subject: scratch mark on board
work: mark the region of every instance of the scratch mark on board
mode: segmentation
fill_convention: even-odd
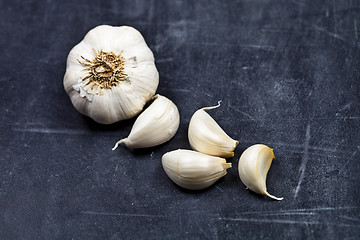
[[[295,144],[283,142],[275,142],[271,144],[274,145],[287,146],[291,147],[298,148],[303,148],[303,144]]]
[[[354,157],[356,155],[360,148],[360,146],[358,146],[356,150],[355,150],[347,161],[339,171],[339,173],[342,173],[347,165]]]
[[[289,211],[291,212],[287,212],[271,213],[265,213],[261,214],[260,212],[261,215],[272,216],[281,215],[279,216],[290,215],[303,215],[307,216],[311,215],[315,215],[315,213],[313,212],[300,212],[292,211],[294,212]]]
[[[209,93],[203,91],[202,93],[207,96],[210,97],[211,97],[213,96]]]
[[[13,131],[20,132],[40,133],[45,134],[68,134],[72,135],[87,134],[86,131],[79,130],[61,129],[42,128],[12,128]]]
[[[118,171],[119,164],[116,164],[114,171],[113,177],[114,176],[115,177]]]
[[[352,217],[346,216],[340,216],[340,218],[346,219],[358,222],[360,222],[360,219]]]
[[[238,112],[248,117],[250,120],[255,121],[256,121],[256,119],[250,115],[245,112],[242,111],[237,108],[234,107],[230,105],[228,105],[228,108],[230,108],[236,111],[237,112]]]
[[[343,41],[346,42],[346,39],[345,39],[341,36],[335,33],[329,31],[324,28],[318,27],[320,26],[312,25],[311,25],[314,29],[320,32],[322,32],[330,36]]]
[[[356,17],[354,20],[354,31],[356,40],[358,40],[358,35],[357,28]]]
[[[344,151],[337,149],[337,146],[331,147],[312,146],[311,146],[309,146],[309,150],[318,151],[334,153],[342,153],[346,154],[350,152],[347,151]],[[272,143],[274,145],[287,146],[295,148],[302,148],[305,146],[302,144],[297,144],[282,142],[276,142]],[[297,150],[293,152],[298,152]]]
[[[228,220],[232,221],[249,222],[268,223],[274,223],[293,224],[310,224],[308,225],[315,224],[321,224],[321,222],[315,221],[299,221],[283,219],[268,219],[260,218],[262,219],[252,218],[231,218],[225,217],[227,218],[221,218],[220,216],[219,220]]]
[[[326,157],[336,158],[343,159],[347,157],[343,155],[344,154],[338,153],[338,155],[326,153],[315,153],[317,152],[313,153],[315,152],[311,153],[311,155],[316,156],[323,157],[327,158]]]
[[[305,211],[327,211],[338,210],[342,210],[355,209],[360,208],[360,207],[354,206],[345,206],[341,207],[318,207],[314,208],[292,209],[290,211],[304,212]]]
[[[294,199],[297,197],[300,190],[301,184],[303,180],[305,175],[306,165],[308,160],[309,152],[309,144],[311,135],[310,134],[310,124],[308,123],[306,130],[304,148],[304,153],[302,161],[300,168],[300,175],[299,179],[298,184],[295,190]]]
[[[198,228],[202,233],[205,237],[207,239],[211,239],[211,236],[208,235],[206,230],[205,232],[201,224],[202,223],[200,223],[197,221],[195,221],[197,226],[198,226]]]
[[[114,213],[104,212],[86,211],[82,211],[79,213],[89,215],[97,215],[112,216],[129,217],[138,217],[155,218],[168,218],[168,216],[160,215],[143,214],[139,214],[121,213]]]
[[[191,92],[191,90],[189,89],[173,88],[174,89],[167,88],[163,88],[163,90],[171,90],[177,92]]]
[[[315,212],[326,211],[330,211],[347,210],[356,209],[360,208],[360,207],[354,206],[345,206],[341,207],[321,207],[309,208],[289,209],[280,210],[270,211],[257,211],[243,212],[241,213],[242,215],[247,214],[255,214],[260,215],[273,213],[280,214],[288,214],[305,212],[306,213]]]
[[[271,223],[290,224],[294,224],[313,225],[333,225],[345,227],[355,227],[360,228],[360,226],[359,225],[355,225],[339,223],[324,222],[316,221],[301,221],[297,220],[277,219],[270,219],[260,218],[262,219],[254,218],[231,218],[225,217],[227,218],[221,218],[221,217],[217,219],[220,220],[234,221],[243,222],[247,222],[266,223]]]
[[[155,4],[154,0],[151,0],[149,5],[148,14],[148,22],[153,22],[154,17],[155,13]]]
[[[154,151],[152,151],[150,155],[150,156],[151,161],[154,157]]]
[[[338,111],[343,111],[349,109],[350,109],[350,108],[352,104],[352,102],[350,102],[348,103],[339,109]]]
[[[356,120],[356,121],[360,119],[360,117],[356,116],[341,116],[340,113],[336,113],[335,117],[337,118],[335,119],[340,119],[344,121],[351,120]]]
[[[222,193],[223,191],[223,190],[217,186],[215,184],[215,187],[221,191]]]
[[[273,51],[277,48],[274,46],[269,45],[253,44],[248,44],[230,43],[225,43],[207,42],[188,42],[188,44],[192,45],[196,45],[213,46],[236,46],[242,48],[250,48],[263,50],[272,51]]]
[[[334,153],[336,152],[343,153],[347,153],[347,151],[343,151],[339,150],[335,147],[331,148],[323,147],[319,146],[321,147],[316,146],[313,146],[309,147],[309,149],[319,151],[330,152]]]
[[[333,6],[334,20],[335,24],[334,22],[335,33],[337,33],[337,14],[335,0],[331,1],[333,2]]]

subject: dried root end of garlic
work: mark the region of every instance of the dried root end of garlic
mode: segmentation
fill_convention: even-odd
[[[240,157],[238,167],[239,175],[242,182],[251,190],[259,194],[265,195],[273,199],[277,200],[281,200],[284,198],[279,198],[272,195],[267,192],[266,184],[266,180],[267,174],[270,168],[272,161],[275,157],[272,149],[265,145],[261,144],[256,144],[246,149]]]
[[[178,185],[184,188],[192,190],[197,190],[204,189],[212,185],[219,179],[227,174],[227,169],[231,167],[231,163],[227,163],[225,159],[223,158],[211,156],[201,153],[195,151],[178,149],[167,153],[162,156],[162,164],[165,171],[169,178]]]
[[[189,123],[188,136],[189,141],[192,148],[193,149],[200,152],[214,156],[222,157],[226,158],[234,156],[234,150],[239,142],[230,138],[211,116],[205,111],[209,110],[214,109],[220,106],[220,101],[219,104],[215,106],[209,107],[205,107],[196,111],[193,115]]]
[[[158,94],[154,96],[154,100],[152,104],[145,110],[139,116],[136,120],[128,137],[120,140],[117,142],[112,150],[115,150],[119,144],[124,143],[127,147],[132,148],[144,148],[159,145],[171,139],[176,133],[178,129],[180,121],[180,117],[178,109],[172,101],[165,97]]]
[[[63,82],[64,87],[74,106],[81,113],[90,117],[97,122],[104,124],[110,124],[124,119],[128,119],[135,116],[140,113],[144,106],[152,97],[155,93],[159,82],[159,75],[154,62],[154,57],[152,52],[147,45],[140,32],[131,27],[126,26],[116,27],[105,25],[101,25],[96,27],[88,32],[82,41],[73,48],[68,55],[66,71]]]

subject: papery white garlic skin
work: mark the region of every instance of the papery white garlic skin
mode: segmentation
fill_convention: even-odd
[[[134,124],[128,137],[120,140],[117,142],[113,149],[114,151],[118,146],[119,144],[124,143],[127,147],[132,148],[144,148],[159,145],[171,139],[176,133],[178,129],[180,121],[180,117],[178,109],[172,101],[165,97],[158,94],[154,96],[154,100],[155,99],[151,105],[139,115]]]
[[[182,187],[187,189],[194,190],[198,190],[206,188],[212,185],[219,179],[227,174],[226,168],[227,169],[231,167],[231,163],[227,163],[225,159],[208,155],[194,151],[190,150],[185,150],[179,149],[167,153],[162,156],[162,165],[166,173],[173,182]]]
[[[284,198],[279,198],[269,194],[266,187],[266,180],[267,174],[270,168],[272,161],[275,157],[272,149],[265,145],[261,144],[256,144],[251,146],[244,151],[240,157],[238,165],[238,169],[240,178],[243,183],[250,189],[255,192],[259,194],[265,195],[273,199],[277,200],[281,200]]]
[[[189,141],[192,148],[193,149],[200,152],[211,155],[226,158],[234,156],[234,150],[239,142],[229,137],[224,131],[217,123],[206,111],[216,108],[220,106],[220,101],[217,106],[210,107],[206,107],[198,110],[194,113],[189,123],[188,136]]]
[[[97,122],[104,124],[110,124],[124,119],[128,119],[135,116],[140,113],[147,101],[151,99],[155,93],[159,82],[159,75],[154,62],[154,57],[152,52],[147,45],[140,32],[131,27],[125,26],[116,27],[105,25],[101,25],[96,27],[88,32],[82,41],[73,48],[68,55],[66,72],[63,80],[64,87],[74,106],[80,113],[90,117]],[[95,66],[93,72],[94,76],[113,73],[122,76],[121,81],[109,87],[100,87],[101,82],[96,81],[89,84],[90,78],[87,78],[91,72],[87,68],[90,61],[95,61],[100,52],[104,55],[114,54],[118,56],[122,65],[121,74],[106,62],[100,66]]]

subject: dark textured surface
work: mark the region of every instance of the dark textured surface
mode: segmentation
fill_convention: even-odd
[[[0,143],[0,239],[153,239],[158,238],[233,239],[360,239],[359,165],[360,149],[360,72],[360,1],[354,1],[167,1],[57,1],[0,1],[0,101],[1,136]],[[134,119],[109,126],[102,126],[76,112],[63,88],[62,82],[68,52],[92,28],[101,24],[133,26],[141,32],[154,53],[160,77],[158,92],[172,99],[178,106],[181,116],[181,124],[177,135],[169,142],[158,147],[139,151],[131,151],[123,147],[112,153],[111,148],[116,141],[129,133]],[[188,148],[187,128],[190,117],[198,108],[215,104],[222,99],[222,106],[210,113],[229,135],[240,141],[227,176],[208,189],[200,192],[188,192],[177,187],[168,179],[161,166],[161,157],[165,152],[179,148]],[[263,143],[273,147],[276,156],[268,177],[268,192],[285,199],[280,202],[256,195],[245,189],[238,176],[237,161],[243,150],[254,143]]]

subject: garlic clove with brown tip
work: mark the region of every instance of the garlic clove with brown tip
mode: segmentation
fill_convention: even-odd
[[[230,138],[211,116],[205,111],[209,110],[214,109],[220,106],[220,101],[217,106],[207,107],[202,108],[196,111],[193,115],[191,119],[189,124],[188,135],[189,142],[192,148],[193,149],[200,152],[211,155],[226,158],[234,156],[234,150],[239,142]]]
[[[119,144],[124,143],[127,147],[132,148],[144,148],[159,145],[171,139],[176,133],[178,129],[180,121],[180,117],[179,112],[176,106],[172,101],[165,97],[158,94],[154,96],[154,100],[155,99],[151,105],[139,115],[134,124],[128,137],[118,141],[112,150],[115,150]]]
[[[225,159],[223,158],[211,156],[205,154],[190,150],[185,150],[179,149],[167,153],[162,156],[162,165],[166,173],[173,182],[182,187],[187,189],[194,190],[198,190],[206,188],[212,185],[219,179],[227,174],[227,169],[231,167],[231,163],[227,163]]]
[[[126,26],[116,27],[105,25],[101,25],[96,27],[88,32],[82,41],[73,48],[68,55],[66,71],[63,82],[65,90],[69,96],[74,107],[81,113],[90,117],[97,122],[104,124],[110,124],[124,119],[128,119],[135,116],[141,112],[145,104],[152,98],[156,91],[159,80],[159,75],[154,62],[154,57],[152,52],[147,45],[140,32],[133,28]]]
[[[265,145],[261,144],[256,144],[251,146],[244,151],[240,157],[238,165],[238,169],[240,178],[243,183],[251,190],[259,194],[265,195],[273,199],[277,200],[281,200],[284,198],[279,198],[272,195],[267,192],[266,184],[266,180],[267,174],[270,168],[272,161],[275,157],[272,149]]]

